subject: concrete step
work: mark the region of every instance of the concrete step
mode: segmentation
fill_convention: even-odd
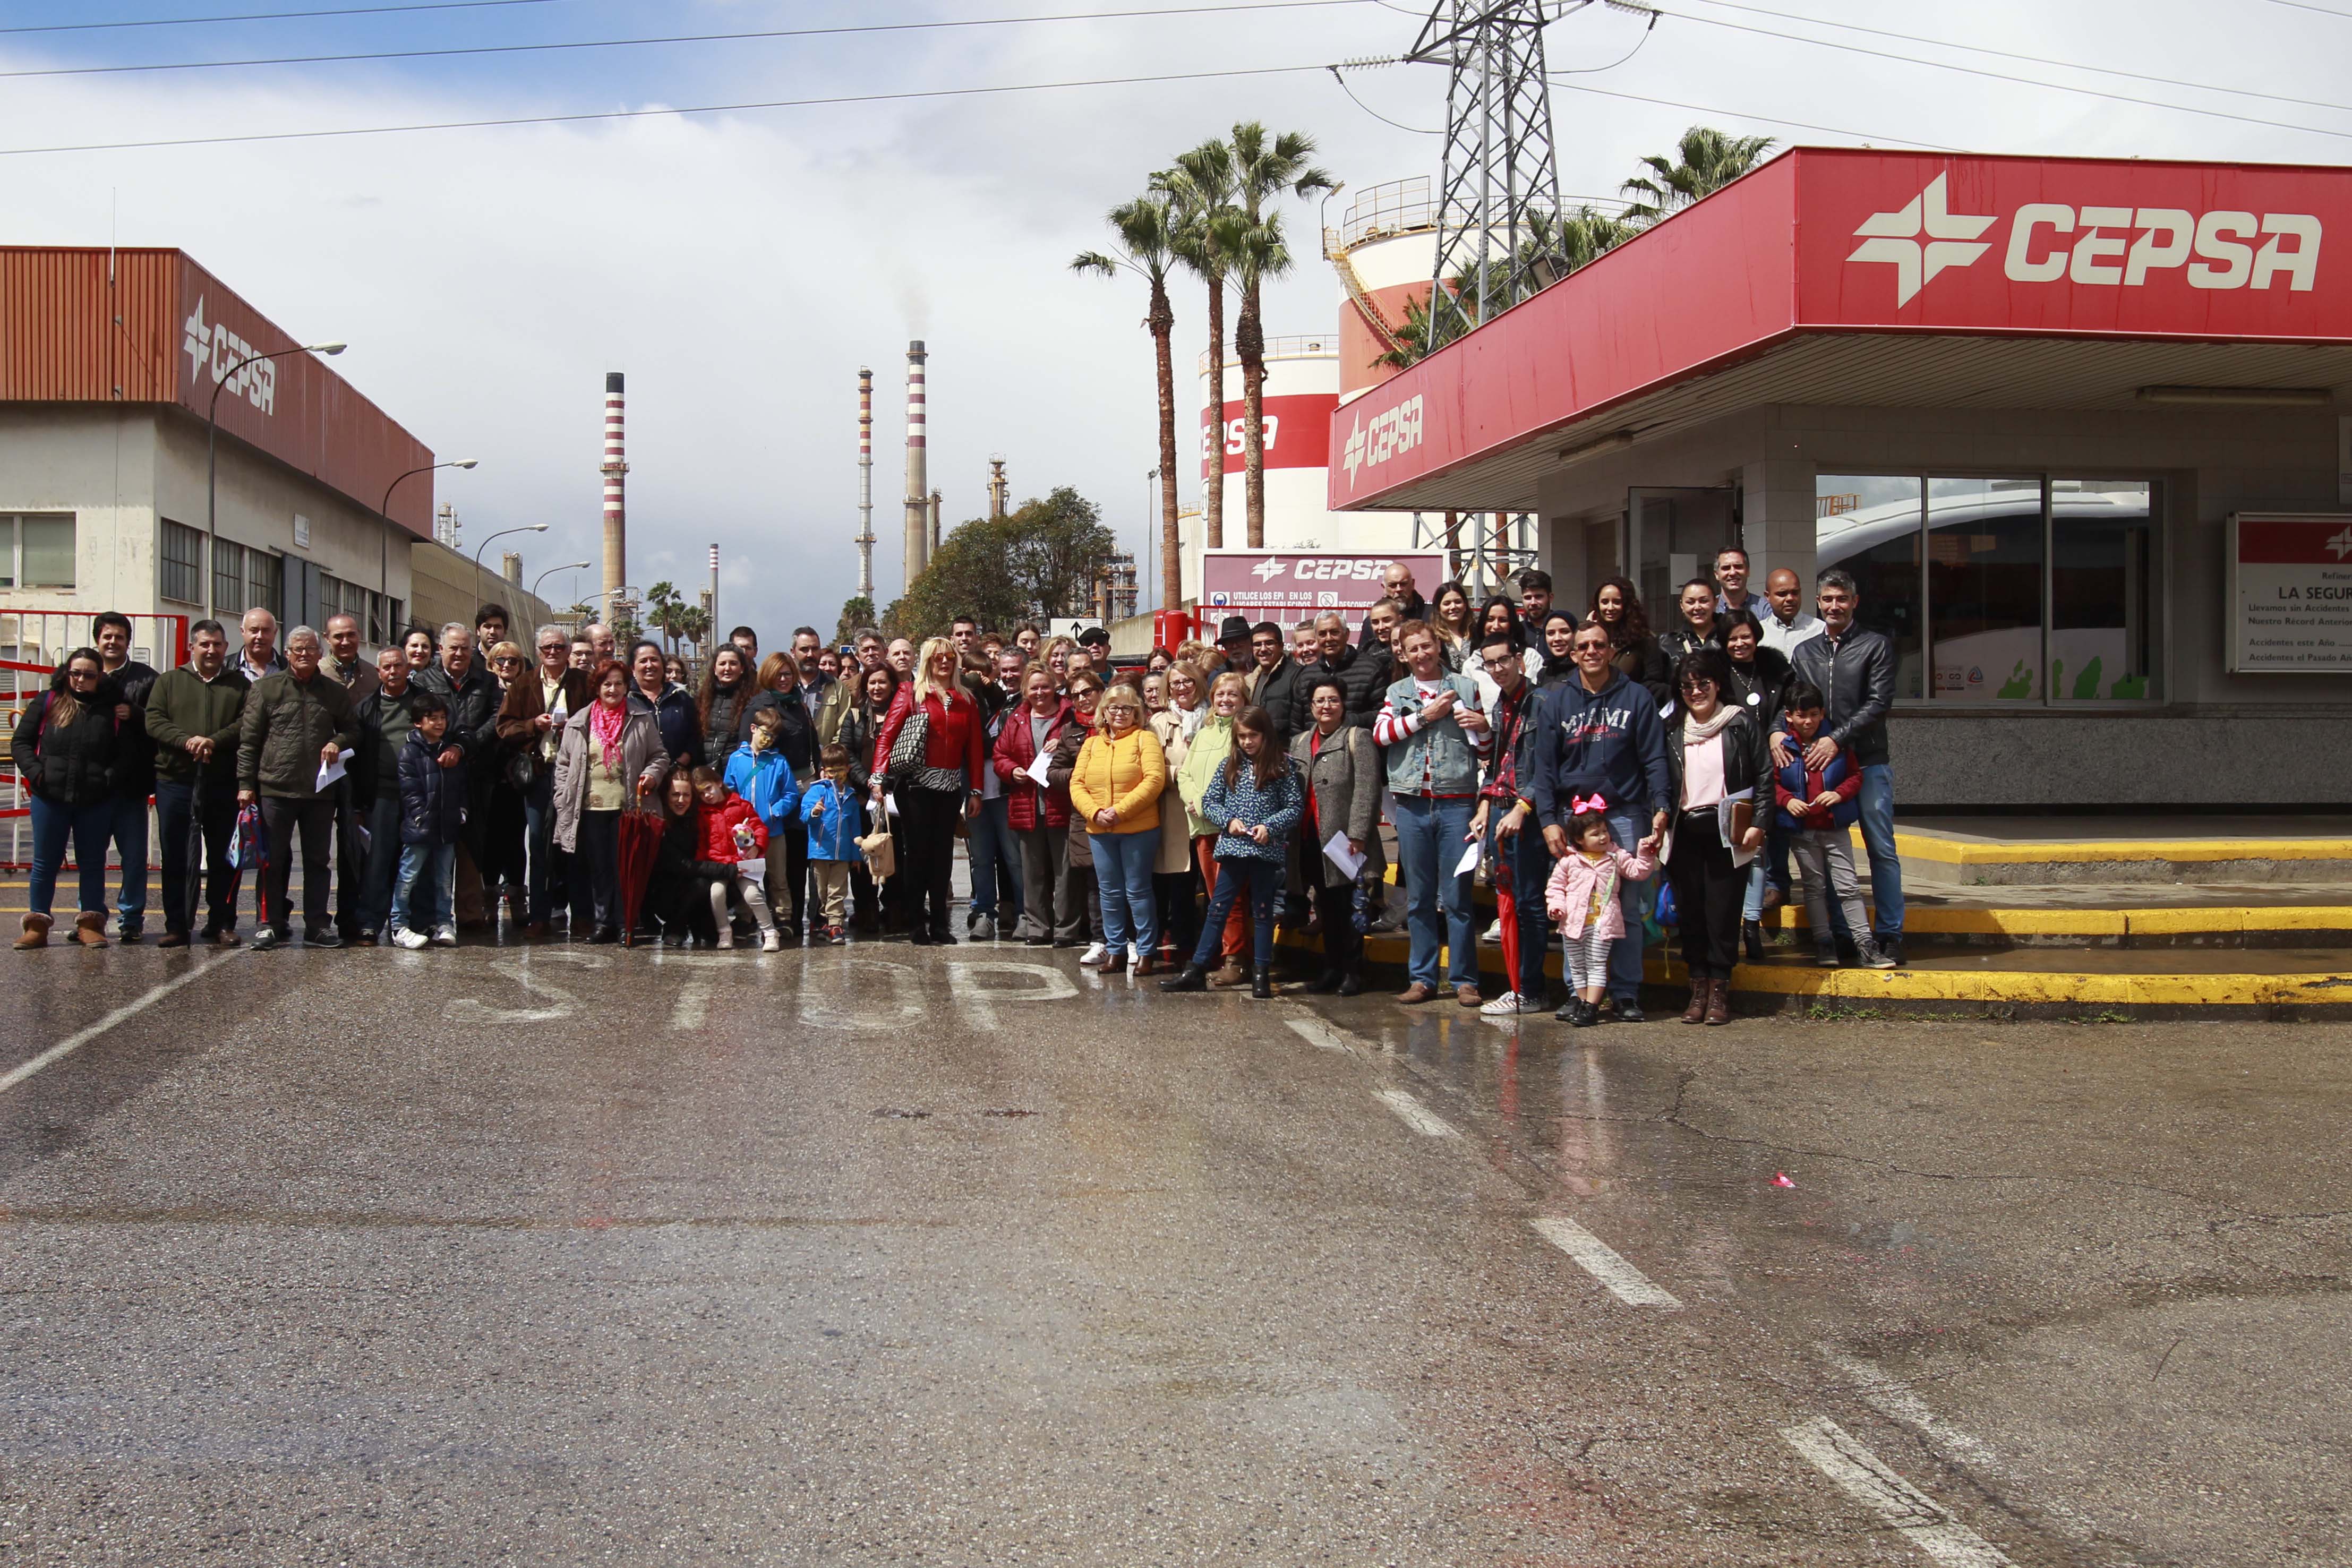
[[[1906,936],[1984,947],[2207,948],[2352,947],[2352,883],[2200,884],[2117,883],[2012,884],[1981,888],[1906,878],[1905,887]],[[1768,911],[1763,923],[1769,934],[1805,949],[1811,942],[1808,913],[1801,906]]]
[[[1896,824],[1896,843],[1906,877],[1978,886],[2081,883],[2104,883],[2352,882],[2352,817],[2254,817],[2080,818],[2074,817],[1901,818]]]

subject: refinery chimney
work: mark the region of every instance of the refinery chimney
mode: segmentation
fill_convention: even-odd
[[[859,506],[859,530],[856,540],[859,554],[858,595],[871,601],[874,595],[872,509],[872,372],[869,367],[859,368],[858,427]]]
[[[989,517],[992,519],[1002,519],[1008,512],[1008,487],[1005,471],[1005,459],[1000,456],[991,458],[991,476],[989,482]]]
[[[911,340],[907,356],[907,432],[904,549],[905,582],[908,589],[929,563],[930,536],[928,514],[927,445],[925,374],[927,357],[922,340]]]
[[[602,472],[604,478],[603,593],[596,610],[597,620],[609,622],[626,579],[625,482],[627,467],[625,458],[624,373],[609,371],[606,378]]]

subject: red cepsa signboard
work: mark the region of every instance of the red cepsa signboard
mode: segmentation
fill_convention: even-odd
[[[2352,343],[2352,168],[1958,156],[1798,148],[1657,225],[1336,412],[1328,442],[1331,507],[1396,505],[1383,496],[1668,385],[1720,370],[1807,333],[1908,333],[2324,343]]]
[[[1337,393],[1304,393],[1263,398],[1262,402],[1264,466],[1269,469],[1320,467],[1326,460],[1325,442],[1330,415],[1339,401]],[[1222,431],[1212,423],[1211,410],[1202,410],[1202,474],[1204,478],[1222,434],[1224,473],[1238,476],[1245,471],[1245,406],[1240,399],[1226,402]]]
[[[1354,627],[1371,605],[1385,596],[1383,575],[1391,561],[1401,561],[1412,570],[1415,583],[1424,597],[1444,577],[1443,553],[1370,554],[1307,551],[1220,549],[1203,551],[1200,615],[1210,625],[1227,614],[1243,614],[1253,622],[1270,621],[1288,626],[1328,609],[1340,612]]]

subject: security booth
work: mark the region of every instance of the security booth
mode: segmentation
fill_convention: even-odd
[[[2315,740],[2352,712],[2352,258],[2328,250],[2352,237],[2352,169],[1937,155],[1801,147],[1665,221],[1336,411],[1329,468],[1333,507],[1535,511],[1558,601],[1581,612],[1602,580],[1630,580],[1656,629],[1672,615],[1675,590],[1733,543],[1750,555],[1753,588],[1784,566],[1806,582],[1834,565],[1859,583],[1862,623],[1889,635],[1898,653],[1898,693],[1889,728],[1906,810],[2342,809],[2352,798],[2337,747]]]

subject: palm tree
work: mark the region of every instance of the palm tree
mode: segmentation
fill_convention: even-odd
[[[1557,224],[1538,210],[1528,213],[1528,233],[1517,247],[1518,265],[1547,286],[1558,277],[1545,276],[1557,269],[1560,277],[1587,265],[1640,231],[1586,204]],[[1399,346],[1373,362],[1398,370],[1409,366],[1429,352],[1430,313],[1425,301],[1413,301],[1407,304],[1404,321],[1396,333]],[[1479,324],[1475,268],[1448,277],[1445,287],[1473,327]],[[1507,308],[1517,301],[1507,298],[1508,279],[1514,266],[1509,258],[1492,257],[1488,265],[1488,297]]]
[[[1234,174],[1233,149],[1213,137],[1177,158],[1175,166],[1155,176],[1153,183],[1174,200],[1176,219],[1174,246],[1179,260],[1207,286],[1207,321],[1212,438],[1208,447],[1204,478],[1205,542],[1210,549],[1223,546],[1223,445],[1224,288],[1229,267],[1217,235],[1234,213]]]
[[[1220,237],[1241,290],[1241,306],[1234,330],[1234,346],[1243,366],[1246,538],[1249,548],[1263,549],[1265,533],[1263,401],[1265,340],[1260,306],[1263,281],[1287,272],[1292,259],[1283,240],[1279,214],[1269,206],[1286,193],[1303,198],[1339,188],[1335,179],[1308,162],[1315,151],[1314,140],[1301,132],[1270,133],[1261,122],[1244,121],[1234,126],[1230,145],[1233,157],[1234,197],[1239,212],[1220,226]]]
[[[1625,182],[1620,190],[1636,198],[1622,215],[1626,224],[1644,228],[1728,183],[1753,169],[1774,143],[1774,138],[1760,136],[1733,137],[1708,126],[1689,127],[1678,142],[1675,161],[1651,154],[1639,161],[1652,172]]]
[[[666,580],[653,584],[646,590],[645,602],[646,622],[661,634],[667,643],[666,652],[676,652],[676,634],[684,605],[674,584]]]
[[[1150,304],[1144,324],[1154,340],[1158,386],[1163,580],[1162,605],[1172,609],[1181,601],[1181,542],[1179,538],[1173,371],[1171,350],[1173,314],[1166,284],[1178,258],[1174,248],[1171,199],[1157,190],[1122,204],[1106,214],[1122,246],[1117,253],[1082,251],[1070,264],[1074,271],[1115,277],[1122,268],[1145,278],[1150,287]]]

